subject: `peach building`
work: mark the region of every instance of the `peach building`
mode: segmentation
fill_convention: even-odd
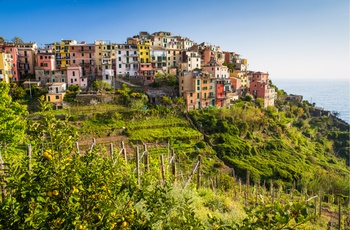
[[[179,79],[180,83],[179,88],[179,95],[183,97],[185,101],[186,107],[187,110],[191,110],[210,107],[211,106],[215,106],[215,90],[212,85],[212,82],[216,80],[207,72],[203,71],[188,71],[190,72],[185,71],[180,75]]]
[[[23,43],[17,44],[18,52],[18,59],[17,68],[19,73],[19,77],[20,79],[24,77],[28,76],[28,74],[34,75],[35,73],[36,59],[35,57],[37,49],[38,48],[36,43],[34,42],[31,42],[27,43]]]

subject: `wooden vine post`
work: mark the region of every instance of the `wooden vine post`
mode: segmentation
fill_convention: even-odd
[[[137,145],[136,150],[136,157],[135,155],[136,159],[136,163],[137,179],[137,184],[140,185],[141,183],[140,178],[140,174],[139,159],[139,148]]]
[[[174,178],[174,182],[176,182],[176,170],[175,157],[174,148],[172,148],[171,160],[172,172]]]
[[[144,164],[145,166],[145,170],[148,174],[150,171],[150,161],[148,152],[147,147],[146,143],[145,145],[144,143],[144,158],[145,156]]]
[[[113,143],[110,143],[110,156],[112,160],[113,162],[114,160],[114,154],[113,156],[114,150]]]
[[[322,196],[322,188],[320,188],[319,193],[319,216],[321,216],[322,212],[322,199],[323,201]]]
[[[27,144],[27,150],[28,164],[28,170],[30,173],[31,169],[31,166],[32,152],[31,144]]]
[[[341,207],[340,200],[340,196],[338,196],[338,229],[340,230],[341,228]]]
[[[164,162],[164,158],[163,154],[160,155],[161,165],[161,170],[162,182],[166,181],[165,180],[165,171]]]
[[[79,146],[79,142],[75,142],[76,152],[79,156],[80,153]]]
[[[124,158],[126,165],[127,163],[127,155],[124,143],[124,141],[121,142],[122,147],[122,151]]]
[[[274,203],[274,191],[273,180],[271,180],[270,183],[270,190],[271,198],[271,202]]]
[[[198,165],[197,174],[198,172],[197,177],[197,189],[199,189],[201,185],[201,165],[202,157],[200,154],[198,157]]]
[[[6,186],[4,182],[5,172],[5,163],[2,158],[1,151],[0,152],[0,177],[2,184],[1,182],[2,198],[2,203],[5,199],[6,195]]]

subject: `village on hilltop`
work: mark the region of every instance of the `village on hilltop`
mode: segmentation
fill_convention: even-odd
[[[219,46],[212,45],[206,42],[198,44],[186,37],[178,36],[173,36],[171,32],[160,31],[155,33],[141,32],[137,35],[127,38],[125,44],[118,44],[105,40],[95,40],[94,43],[78,42],[74,40],[63,40],[40,47],[34,42],[27,43],[22,41],[0,42],[0,80],[8,83],[17,82],[23,87],[33,86],[47,88],[46,100],[50,101],[60,107],[63,106],[63,101],[67,88],[73,85],[79,86],[82,90],[90,88],[92,82],[99,80],[109,84],[112,88],[116,89],[124,83],[142,90],[148,95],[151,103],[155,103],[164,95],[171,97],[180,97],[184,99],[187,111],[214,106],[221,107],[229,106],[234,101],[249,94],[255,99],[260,97],[264,103],[264,107],[273,106],[277,95],[274,88],[270,84],[268,73],[249,71],[247,59],[243,59],[240,55],[234,52],[222,51]],[[174,84],[162,85],[156,87],[158,82],[166,80]]]

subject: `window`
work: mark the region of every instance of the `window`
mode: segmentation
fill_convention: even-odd
[[[200,85],[200,80],[197,80],[197,85]]]
[[[71,79],[71,83],[73,83],[73,79]]]
[[[62,77],[61,82],[65,82],[65,79],[63,78]]]
[[[123,65],[119,64],[119,68],[122,68],[122,66]]]
[[[57,95],[55,97],[56,100],[59,100],[61,98],[59,97],[61,96]]]
[[[64,73],[64,71],[61,71],[62,76]]]
[[[77,78],[75,78],[74,81],[77,82]]]
[[[119,56],[118,61],[121,61],[121,57],[120,58]]]
[[[75,71],[72,71],[72,76],[75,76]]]
[[[190,97],[194,96],[193,95],[193,93],[190,93]]]
[[[44,56],[40,55],[40,59],[43,59],[43,57]]]
[[[52,79],[52,82],[55,82],[55,79]]]
[[[197,93],[197,99],[201,98],[200,97],[200,93]]]

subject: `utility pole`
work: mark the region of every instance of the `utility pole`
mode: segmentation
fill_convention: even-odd
[[[30,94],[30,98],[32,98],[31,84],[30,79],[29,77],[29,82]]]

